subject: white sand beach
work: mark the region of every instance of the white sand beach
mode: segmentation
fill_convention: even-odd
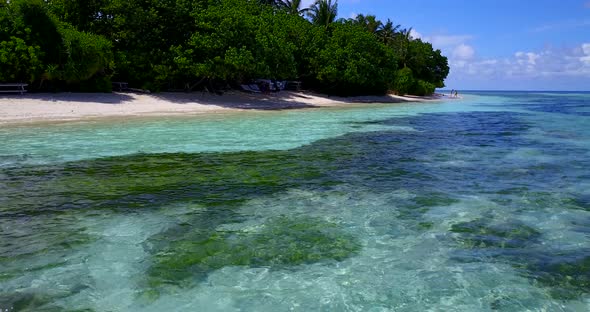
[[[122,93],[101,94],[97,93],[69,93],[10,95],[0,97],[0,125],[5,124],[76,120],[92,118],[161,115],[188,114],[218,113],[243,110],[273,110],[296,109],[331,106],[342,106],[363,103],[395,103],[427,101],[441,99],[437,96],[429,97],[417,97],[389,95],[385,96],[333,97],[310,93],[286,92],[265,95],[259,94],[248,94],[235,91],[226,93],[221,96],[204,93],[160,93],[156,94]]]

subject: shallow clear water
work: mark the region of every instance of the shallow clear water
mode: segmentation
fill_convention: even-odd
[[[427,311],[588,311],[590,305],[590,93],[507,93],[489,92],[467,94],[463,100],[435,103],[364,106],[287,111],[52,124],[0,128],[0,309],[31,311],[183,311],[187,310],[220,311]]]

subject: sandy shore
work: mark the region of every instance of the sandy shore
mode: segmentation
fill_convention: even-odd
[[[219,113],[243,110],[273,110],[296,109],[332,106],[342,106],[361,103],[394,103],[426,101],[440,99],[436,97],[404,97],[392,95],[384,96],[369,96],[342,98],[308,93],[284,92],[269,95],[253,94],[247,94],[239,92],[229,92],[221,96],[203,93],[171,93],[149,94],[125,93],[99,94],[75,93],[8,95],[0,96],[0,125],[37,122],[77,120],[92,118],[159,115]]]

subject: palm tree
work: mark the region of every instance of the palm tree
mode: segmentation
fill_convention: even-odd
[[[281,0],[280,5],[281,7],[285,9],[288,13],[296,15],[302,15],[308,11],[309,11],[309,8],[301,8],[302,2],[302,0]]]
[[[337,15],[338,5],[337,0],[316,0],[313,6],[310,7],[308,14],[309,17],[314,24],[327,27],[335,21]]]
[[[381,41],[385,44],[390,45],[393,43],[398,32],[401,27],[399,24],[394,26],[392,21],[389,18],[386,23],[382,24],[381,28],[377,31],[377,34]]]
[[[362,14],[360,14],[352,21],[356,24],[361,26],[371,33],[376,34],[378,31],[382,26],[382,25],[381,21],[377,20],[376,16],[372,15],[368,15],[366,16]]]
[[[399,34],[401,37],[401,45],[399,53],[400,57],[401,60],[404,65],[404,67],[408,67],[406,65],[408,58],[409,48],[410,42],[412,38],[411,34],[413,29],[411,26],[410,28],[401,30]]]
[[[411,26],[410,28],[401,30],[400,33],[404,38],[406,41],[410,41],[412,39],[411,34],[413,29]]]

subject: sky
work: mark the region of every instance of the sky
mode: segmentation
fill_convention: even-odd
[[[339,17],[348,18],[361,14],[374,14],[381,20],[389,19],[405,28],[413,27],[413,36],[432,43],[435,49],[439,49],[448,57],[451,71],[445,83],[448,88],[468,90],[557,90],[590,91],[590,0],[391,0],[338,0]],[[306,4],[314,0],[304,0]]]

